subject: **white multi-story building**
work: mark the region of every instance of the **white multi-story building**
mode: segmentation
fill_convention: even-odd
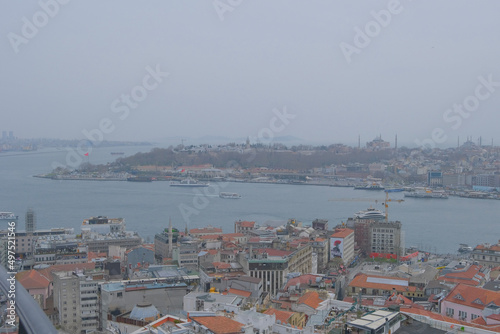
[[[347,228],[337,228],[330,238],[330,260],[336,257],[341,257],[345,265],[349,265],[354,258],[354,230]]]
[[[92,232],[99,234],[104,235],[115,233],[121,233],[125,232],[125,228],[126,226],[124,218],[108,218],[104,216],[98,216],[96,217],[92,217],[83,221],[81,229],[83,234],[87,233]]]
[[[58,272],[54,273],[54,306],[58,309],[59,315],[59,323],[65,330],[74,333],[82,333],[91,332],[97,330],[99,326],[99,311],[98,288],[98,283],[104,279],[104,272],[100,271],[86,272],[85,274],[79,270],[78,272]]]

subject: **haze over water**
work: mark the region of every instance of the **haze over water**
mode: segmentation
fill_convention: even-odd
[[[170,187],[168,182],[143,183],[116,181],[57,181],[32,177],[32,175],[50,172],[53,161],[64,162],[66,151],[53,149],[26,153],[4,153],[0,155],[0,211],[11,211],[20,216],[18,230],[24,230],[24,215],[28,207],[32,207],[36,211],[38,228],[71,227],[79,234],[82,219],[99,215],[125,218],[128,230],[137,231],[144,238],[153,241],[154,235],[167,226],[170,216],[175,227],[184,230],[186,223],[178,206],[195,208],[193,201],[196,195],[193,189]],[[285,220],[293,217],[307,225],[317,218],[328,219],[330,229],[350,217],[356,212],[372,206],[383,211],[384,193],[331,187],[292,185],[243,183],[228,183],[221,191],[238,192],[243,198],[239,200],[220,199],[216,194],[205,197],[209,203],[196,214],[189,215],[188,228],[210,225],[223,228],[224,233],[234,232],[234,220],[254,220],[261,225],[270,220]],[[459,243],[467,243],[472,246],[483,242],[496,243],[498,238],[497,231],[494,227],[500,211],[500,201],[467,199],[450,196],[447,200],[406,199],[404,203],[391,203],[389,207],[389,219],[402,221],[407,246],[417,246],[429,251],[444,253],[456,253]],[[115,160],[109,152],[120,150],[129,155],[139,151],[149,151],[151,147],[136,147],[118,148],[95,148],[89,162],[96,164]],[[334,198],[355,198],[378,199],[378,204],[373,201],[328,201]],[[403,193],[392,193],[391,198],[403,198]],[[214,188],[204,188],[195,191],[212,191]]]

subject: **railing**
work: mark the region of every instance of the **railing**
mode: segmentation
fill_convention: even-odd
[[[37,303],[29,293],[24,288],[17,280],[15,284],[16,311],[20,321],[20,333],[37,334],[43,333],[46,334],[57,334],[58,332]],[[7,272],[4,267],[0,265],[0,289],[4,295],[8,295],[10,288],[9,284],[7,280],[10,276]]]

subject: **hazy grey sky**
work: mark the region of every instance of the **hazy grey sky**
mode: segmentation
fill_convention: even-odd
[[[204,136],[255,137],[265,128],[273,130],[277,136],[289,135],[316,142],[355,142],[359,133],[363,143],[382,133],[383,138],[392,141],[397,132],[401,144],[413,145],[415,141],[430,138],[432,132],[439,128],[436,138],[448,137],[444,144],[455,145],[458,136],[483,136],[484,142],[494,138],[500,145],[499,126],[500,84],[499,1],[429,1],[315,1],[271,0],[167,1],[24,0],[20,1],[4,1],[0,12],[1,114],[0,130],[13,130],[18,137],[85,138],[81,131],[97,129],[103,118],[104,138],[110,140],[152,140],[175,136],[198,137]],[[274,118],[273,108],[284,108],[296,117],[283,127]],[[169,76],[146,77],[157,68]],[[470,110],[446,110],[464,102]],[[133,92],[140,102],[120,100]]]

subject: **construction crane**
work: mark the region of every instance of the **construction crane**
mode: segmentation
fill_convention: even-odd
[[[404,202],[404,199],[397,199],[399,200],[394,199],[390,199],[389,196],[389,192],[393,192],[390,190],[385,190],[386,196],[385,203],[383,203],[385,207],[385,221],[388,222],[388,202],[397,202],[399,203]]]
[[[384,200],[369,198],[345,198],[333,199],[329,199],[329,201],[338,201],[342,202],[346,201],[359,202],[375,202],[376,204],[380,201],[384,205],[385,209],[385,221],[388,222],[388,212],[389,202],[397,202],[399,203],[404,202],[404,199],[390,199],[389,197],[389,193],[392,192],[396,192],[389,190],[385,190],[386,197],[385,198],[385,202]]]

